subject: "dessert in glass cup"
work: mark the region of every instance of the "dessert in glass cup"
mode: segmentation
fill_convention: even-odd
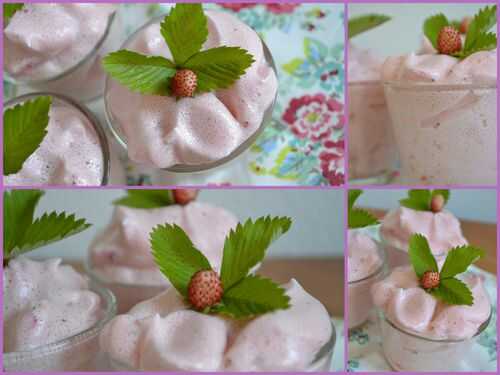
[[[6,103],[3,116],[4,122],[4,184],[11,186],[34,185],[107,185],[110,165],[108,141],[98,120],[88,109],[69,98],[51,93],[33,93],[14,98]]]
[[[438,262],[432,255],[425,236],[418,234],[412,236],[409,247],[411,266],[396,267],[387,278],[375,284],[372,289],[374,302],[378,309],[381,338],[384,355],[393,369],[399,371],[477,371],[470,363],[472,346],[481,332],[488,326],[492,311],[490,300],[480,276],[466,271],[469,265],[483,255],[483,250],[470,246],[455,247],[449,251],[446,260]]]
[[[20,3],[18,4],[6,4],[7,23],[4,27],[4,69],[7,80],[39,91],[50,91],[84,101],[95,99],[104,93],[105,73],[101,65],[102,57],[120,45],[123,31],[117,13],[117,4],[99,4],[77,3],[69,4],[47,3],[40,4]]]
[[[66,213],[47,213],[34,220],[33,215],[35,207],[43,192],[35,190],[18,190],[4,193],[4,214],[5,222],[4,245],[3,301],[4,309],[3,366],[6,371],[68,371],[97,370],[102,357],[99,353],[98,336],[105,323],[115,315],[115,301],[112,293],[98,284],[89,282],[88,278],[75,271],[71,266],[62,264],[60,258],[38,261],[29,259],[25,253],[36,248],[77,233],[91,226],[84,221]]]
[[[168,289],[171,285],[158,268],[154,261],[149,240],[149,233],[155,226],[165,223],[175,224],[184,229],[215,270],[219,270],[221,266],[222,252],[225,237],[237,223],[236,217],[225,209],[194,200],[196,196],[196,190],[176,189],[178,190],[128,190],[126,196],[116,201],[112,219],[105,229],[100,232],[90,244],[86,270],[92,279],[104,285],[114,293],[117,299],[118,313],[126,313],[135,305],[142,301],[149,299]]]
[[[390,19],[386,16],[371,14],[364,16],[354,17],[349,20],[349,43],[348,47],[349,61],[348,71],[349,97],[349,179],[355,183],[386,183],[395,171],[397,164],[397,152],[392,131],[389,114],[387,109],[381,77],[382,61],[375,55],[374,51],[359,49],[351,42],[351,38],[382,24]]]
[[[136,305],[128,314],[120,315],[107,324],[100,337],[101,348],[109,357],[113,368],[121,370],[168,371],[329,371],[335,340],[335,332],[325,307],[293,280],[283,285],[279,285],[268,279],[256,275],[251,272],[262,260],[269,245],[290,228],[291,222],[289,218],[268,216],[238,224],[227,236],[224,245],[221,272],[211,269],[209,262],[193,245],[186,233],[179,227],[166,224],[155,227],[150,236],[153,255],[161,271],[170,281],[174,287],[151,299]],[[177,254],[183,254],[182,259]]]
[[[387,213],[383,219],[380,228],[380,234],[382,245],[387,255],[388,264],[390,268],[409,264],[408,252],[407,252],[409,240],[413,234],[418,233],[425,235],[431,246],[433,255],[438,259],[443,259],[451,248],[468,244],[464,237],[461,228],[460,221],[445,207],[452,193],[448,190],[440,189],[434,190],[414,189],[408,191],[408,197],[400,201],[400,207]]]
[[[388,58],[384,63],[382,76],[386,96],[400,158],[401,170],[400,182],[411,184],[473,184],[478,185],[495,184],[497,179],[497,58],[496,35],[488,30],[496,24],[496,6],[486,6],[475,16],[463,36],[442,14],[429,18],[423,25],[427,48],[416,54]]]
[[[269,120],[277,92],[277,79],[271,55],[255,31],[232,15],[215,11],[203,11],[201,4],[176,4],[168,15],[156,18],[142,27],[125,42],[122,50],[110,54],[104,58],[103,63],[108,75],[105,97],[106,112],[109,124],[119,143],[126,147],[130,159],[142,165],[177,172],[189,172],[202,171],[221,165],[237,156],[249,147]]]

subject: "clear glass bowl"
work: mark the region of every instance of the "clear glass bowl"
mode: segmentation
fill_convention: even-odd
[[[58,105],[71,107],[75,109],[85,117],[91,125],[97,136],[102,152],[102,167],[103,173],[100,185],[102,186],[108,184],[110,169],[110,151],[108,141],[105,133],[97,117],[84,105],[68,97],[58,94],[50,92],[38,92],[15,97],[4,104],[4,110],[8,108],[24,102],[30,100],[34,99],[40,96],[52,96],[52,105]]]
[[[99,335],[106,323],[110,321],[116,314],[116,301],[114,295],[107,289],[95,282],[90,282],[90,289],[98,294],[105,305],[102,319],[86,330],[77,334],[59,341],[26,351],[3,353],[3,367],[5,371],[96,371],[105,369],[105,357],[100,353],[99,342]]]
[[[401,175],[398,182],[402,184],[433,185],[468,184],[477,185],[496,185],[497,176],[497,84],[486,85],[468,84],[448,84],[385,82],[384,90],[392,122],[396,144],[398,148],[401,167]]]
[[[91,51],[77,63],[69,68],[53,77],[38,80],[29,78],[13,77],[4,71],[4,77],[7,81],[16,85],[26,86],[37,91],[49,91],[71,97],[80,101],[92,101],[102,96],[104,92],[105,82],[105,73],[101,66],[101,59],[110,52],[117,49],[121,43],[124,32],[122,23],[119,15],[117,10],[110,15],[106,29],[104,33]]]
[[[247,139],[227,156],[212,162],[201,164],[178,164],[167,168],[163,168],[164,171],[179,173],[190,173],[203,172],[223,165],[233,160],[249,148],[256,140],[270,122],[272,118],[272,115],[277,96],[277,92],[273,101],[268,108],[264,111],[263,119],[258,129]],[[108,75],[106,79],[106,83],[104,99],[105,103],[105,112],[108,126],[119,144],[127,151],[127,142],[126,137],[122,130],[118,121],[114,116],[109,107],[109,100],[107,99],[110,85],[112,78]],[[166,15],[162,15],[152,19],[137,30],[122,44],[121,49],[126,49],[135,38],[140,33],[146,28],[153,24],[161,22]],[[262,39],[264,54],[267,63],[273,70],[277,78],[278,76],[276,66],[270,50]]]
[[[336,341],[336,332],[335,327],[332,323],[332,332],[328,342],[324,344],[322,348],[319,350],[311,364],[307,368],[303,369],[296,369],[293,371],[314,372],[320,372],[325,373],[331,371],[333,360],[333,355],[335,347]],[[128,371],[126,372],[135,371],[139,371],[121,363],[113,359],[109,358],[110,367],[116,371]]]
[[[372,238],[377,245],[378,253],[381,260],[379,267],[370,274],[361,279],[350,281],[348,283],[348,329],[352,329],[360,326],[367,320],[374,307],[371,292],[372,285],[378,281],[384,278],[387,272],[387,257],[385,253],[384,248],[380,242]]]
[[[112,291],[116,298],[117,304],[117,310],[118,314],[122,314],[126,313],[137,304],[141,302],[152,298],[164,291],[171,286],[167,284],[159,285],[147,285],[124,283],[108,281],[94,270],[88,258],[85,262],[85,272],[89,275],[91,279],[103,285],[107,288]]]
[[[472,346],[480,334],[485,330],[489,323],[491,318],[491,311],[489,317],[479,328],[476,334],[471,338],[459,340],[430,339],[405,330],[390,322],[381,310],[378,310],[379,324],[382,342],[382,346],[385,357],[390,366],[396,371],[417,372],[433,372],[442,371],[446,372],[459,371],[479,371],[468,363],[470,359]]]
[[[349,145],[348,149],[349,155],[349,179],[351,183],[366,184],[386,184],[397,170],[397,152],[389,115],[385,99],[383,86],[380,81],[349,82]]]

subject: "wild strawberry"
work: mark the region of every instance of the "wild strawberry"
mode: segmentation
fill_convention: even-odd
[[[459,29],[459,32],[462,34],[466,34],[468,30],[470,23],[472,20],[472,18],[470,17],[464,17],[461,22]]]
[[[193,97],[197,87],[197,77],[195,73],[191,70],[187,69],[178,70],[172,79],[171,84],[171,89],[173,94],[178,97]]]
[[[217,273],[212,270],[201,270],[194,274],[188,286],[188,299],[194,308],[201,311],[216,304],[221,301],[223,293],[223,285]]]
[[[460,51],[462,47],[462,44],[459,31],[451,26],[446,26],[441,29],[438,35],[437,42],[438,52],[442,54],[447,54],[449,55]]]
[[[442,211],[443,207],[444,207],[445,201],[444,197],[440,194],[433,196],[431,200],[431,211],[435,213]]]
[[[420,282],[421,286],[425,289],[430,289],[435,288],[439,286],[440,280],[440,276],[438,272],[432,271],[428,271],[423,274],[421,279]]]
[[[174,190],[173,191],[173,196],[176,203],[180,205],[186,205],[192,201],[195,200],[198,194],[198,190],[196,189],[176,189]]]

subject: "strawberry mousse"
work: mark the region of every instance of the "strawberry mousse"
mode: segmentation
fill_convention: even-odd
[[[371,296],[371,286],[383,276],[383,270],[384,260],[377,243],[368,235],[362,231],[350,229],[348,232],[348,283],[349,288],[348,292],[349,310],[349,329],[359,326],[366,321],[373,307]]]
[[[250,319],[238,321],[219,315],[208,315],[191,310],[175,289],[171,288],[152,299],[138,304],[128,314],[116,316],[105,328],[100,337],[101,349],[108,354],[115,368],[122,370],[171,371],[328,371],[333,349],[332,337],[335,335],[327,312],[323,305],[304,290],[294,279],[283,286],[291,300],[289,309],[272,312]],[[327,345],[329,350],[322,352]]]
[[[94,291],[86,278],[78,273],[70,266],[61,264],[61,259],[53,259],[37,262],[21,256],[10,261],[4,272],[3,278],[4,310],[4,367],[8,370],[81,370],[92,369],[92,364],[98,354],[97,335],[103,324],[109,320],[114,313],[111,295]]]
[[[168,223],[176,224],[186,231],[193,243],[207,258],[215,271],[220,269],[225,238],[231,229],[235,227],[238,221],[236,217],[224,209],[200,202],[192,202],[184,206],[178,205],[148,209],[133,208],[117,205],[110,223],[93,241],[89,249],[89,259],[88,270],[90,274],[111,289],[117,297],[119,312],[126,312],[137,303],[154,296],[166,289],[170,285],[157,266],[151,253],[149,233],[156,225]]]
[[[431,52],[428,45],[420,54],[412,53],[408,55],[388,58],[383,65],[382,79],[385,83],[385,92],[401,162],[401,182],[419,184],[495,184],[497,176],[496,153],[497,125],[496,107],[497,103],[496,83],[497,79],[497,50],[481,51],[472,54],[462,60],[449,55],[438,54],[435,50]]]
[[[158,168],[169,168],[177,166],[207,166],[241,152],[247,147],[270,113],[277,91],[277,78],[261,40],[255,31],[230,14],[213,11],[205,11],[208,21],[208,38],[203,46],[203,50],[224,45],[244,48],[252,55],[255,61],[241,78],[228,88],[180,99],[173,96],[161,96],[145,95],[133,92],[113,79],[108,78],[105,98],[108,118],[116,135],[127,148],[130,159],[138,163]],[[171,54],[160,32],[162,17],[153,20],[139,30],[122,47],[146,55],[162,56],[171,59]]]
[[[455,247],[467,244],[467,240],[463,237],[459,220],[450,212],[446,210],[440,212],[420,211],[401,206],[398,208],[389,212],[382,221],[380,229],[381,236],[388,258],[388,262],[391,268],[401,265],[405,265],[409,263],[408,256],[408,249],[410,237],[414,234],[419,233],[425,236],[428,240],[431,250],[436,258],[444,258],[449,250]]]
[[[370,50],[361,50],[349,43],[349,69],[348,74],[349,82],[349,177],[352,181],[370,178],[380,178],[380,182],[386,182],[387,178],[396,167],[397,155],[383,89],[380,79],[382,62]]]
[[[118,46],[121,32],[115,19],[116,5],[110,4],[86,4],[82,3],[68,4],[37,4],[25,3],[22,9],[16,12],[5,27],[3,36],[4,46],[4,68],[9,77],[17,83],[24,84],[40,90],[60,93],[82,100],[87,100],[100,96],[104,89],[105,75],[100,63],[101,57]]]
[[[47,133],[39,147],[28,158],[24,163],[21,170],[16,173],[4,177],[4,184],[9,185],[102,185],[107,184],[109,163],[108,157],[109,153],[107,141],[103,131],[94,116],[84,108],[65,98],[52,95],[52,103],[49,113],[49,123],[47,127]],[[35,98],[40,94],[31,94],[14,99],[6,104],[7,108]]]
[[[463,361],[470,353],[471,346],[474,339],[488,324],[491,313],[491,303],[480,277],[469,272],[460,279],[471,289],[473,297],[473,306],[459,305],[449,305],[436,299],[433,295],[419,287],[419,281],[412,268],[408,266],[395,268],[387,278],[375,284],[372,289],[374,303],[380,310],[381,332],[383,349],[387,360],[394,369],[400,371],[455,371],[463,370]]]

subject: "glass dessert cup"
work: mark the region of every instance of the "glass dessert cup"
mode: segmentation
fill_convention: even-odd
[[[397,168],[397,152],[389,115],[385,99],[383,87],[380,81],[349,82],[349,179],[352,183],[369,184],[374,183],[383,184],[388,183]]]
[[[368,318],[374,306],[371,294],[371,288],[374,283],[384,278],[387,270],[387,258],[383,247],[380,242],[373,239],[377,246],[381,262],[380,266],[372,273],[360,279],[351,281],[348,282],[348,308],[349,316],[348,329],[356,328],[362,325]]]
[[[332,333],[328,342],[323,345],[323,347],[319,350],[311,364],[304,369],[296,369],[293,371],[314,372],[327,372],[331,371],[333,360],[333,355],[336,342],[336,332],[335,327],[332,323]],[[109,358],[110,366],[113,370],[118,371],[138,371],[111,358]]]
[[[106,323],[110,321],[116,314],[116,301],[112,292],[101,285],[92,281],[90,284],[90,289],[99,295],[104,305],[104,312],[102,318],[91,327],[79,333],[56,342],[41,346],[30,350],[6,353],[3,353],[3,367],[5,371],[93,371],[100,370],[104,360],[99,348],[99,335]]]
[[[40,96],[52,96],[52,105],[66,106],[73,108],[83,116],[91,125],[98,139],[102,154],[102,167],[103,173],[100,184],[101,186],[109,184],[108,183],[110,168],[110,151],[108,141],[104,131],[98,119],[87,107],[68,97],[50,92],[38,92],[36,93],[26,94],[12,99],[4,104],[4,110],[26,101],[35,99]]]
[[[272,102],[264,112],[262,121],[258,129],[247,139],[228,155],[220,159],[201,164],[179,164],[166,168],[160,168],[164,171],[178,173],[194,173],[207,171],[223,165],[235,159],[247,150],[256,140],[270,122],[272,118],[273,111],[277,96],[277,92]],[[127,151],[127,140],[125,135],[122,130],[118,120],[114,117],[109,105],[108,96],[111,78],[108,74],[106,79],[104,99],[106,120],[111,132],[119,144]],[[137,30],[124,42],[120,49],[126,49],[142,31],[151,25],[162,21],[165,15],[162,15],[152,19]],[[275,63],[271,53],[264,41],[261,39],[265,57],[267,64],[272,68],[277,78],[278,75]]]
[[[92,50],[78,62],[64,71],[52,77],[44,79],[36,79],[17,77],[13,77],[4,71],[4,76],[7,81],[15,85],[26,86],[32,91],[49,91],[74,98],[74,99],[86,102],[95,100],[99,98],[103,95],[105,86],[105,73],[101,66],[101,60],[107,53],[116,49],[121,41],[121,37],[123,34],[123,25],[116,10],[109,17],[106,30]]]
[[[468,365],[467,361],[470,356],[471,347],[480,335],[487,327],[491,318],[491,311],[489,317],[479,328],[476,334],[471,338],[458,340],[438,339],[427,338],[406,330],[397,326],[388,320],[383,311],[378,310],[379,325],[384,355],[387,361],[392,368],[397,371],[419,372],[454,371],[472,371],[477,370]]]
[[[497,99],[496,84],[485,85],[471,84],[446,84],[385,82],[384,89],[393,127],[396,144],[398,148],[401,167],[401,182],[405,184],[442,184],[472,184],[477,185],[496,184],[497,176],[497,156],[496,152],[497,134]]]
[[[128,312],[132,307],[141,302],[152,298],[169,288],[169,285],[150,285],[142,284],[122,283],[114,281],[109,281],[95,271],[88,258],[85,262],[85,273],[94,281],[104,286],[112,292],[116,298],[117,310],[117,314],[123,314]]]

